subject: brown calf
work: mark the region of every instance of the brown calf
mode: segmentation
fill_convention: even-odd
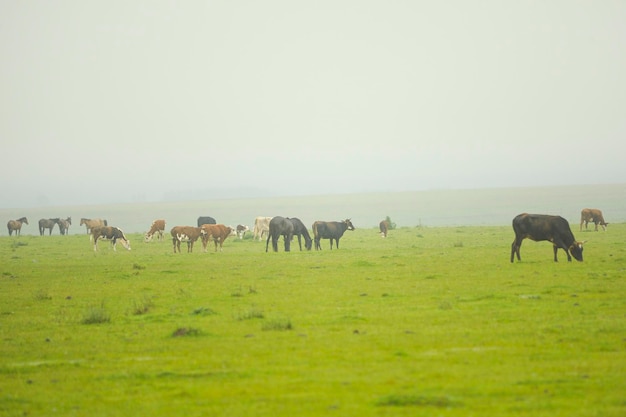
[[[197,239],[206,233],[199,227],[187,226],[176,226],[171,229],[171,231],[173,246],[174,253],[181,252],[180,247],[180,243],[183,241],[187,242],[188,252],[190,254],[193,250],[193,245]]]
[[[202,238],[202,242],[204,250],[206,253],[209,239],[213,239],[215,246],[215,252],[217,252],[217,247],[219,242],[220,248],[220,252],[223,251],[223,242],[230,236],[235,235],[235,231],[232,227],[228,227],[222,224],[205,224],[200,227],[205,233]]]
[[[165,228],[165,224],[166,224],[165,220],[161,219],[156,219],[158,220],[154,220],[148,232],[147,231],[144,238],[144,242],[148,242],[151,241],[155,233],[157,234],[157,241],[163,241],[163,235]]]
[[[603,216],[602,211],[598,209],[592,209],[586,208],[581,211],[580,231],[582,231],[583,223],[585,224],[585,229],[587,229],[589,221],[595,223],[595,231],[598,231],[598,223],[602,226],[603,230],[606,231],[606,226],[609,224],[605,222]]]

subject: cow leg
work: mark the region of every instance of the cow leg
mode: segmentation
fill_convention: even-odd
[[[521,262],[520,251],[520,250],[523,239],[518,240],[516,236],[511,246],[511,255],[510,260],[513,264],[515,255],[517,256],[517,260]]]
[[[97,242],[98,238],[96,237],[93,238],[94,244],[94,250],[96,253],[97,249]]]

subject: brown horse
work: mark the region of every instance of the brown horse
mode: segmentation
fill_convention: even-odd
[[[106,226],[108,225],[106,220],[99,219],[95,219],[81,218],[80,225],[79,223],[80,226],[85,225],[86,227],[87,234],[90,234],[92,228],[95,227],[102,226]],[[91,240],[92,236],[90,236]]]
[[[28,221],[26,217],[22,217],[22,218],[15,220],[10,220],[7,224],[8,232],[11,237],[12,234],[14,230],[17,236],[19,236],[21,232],[21,228],[23,223],[28,224]]]
[[[60,232],[61,235],[65,235],[68,234],[68,230],[70,225],[71,225],[71,217],[66,218],[68,219],[61,219],[58,221]]]

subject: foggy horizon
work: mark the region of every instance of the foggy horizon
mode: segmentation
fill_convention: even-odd
[[[626,107],[626,57],[622,52],[626,44],[626,3],[611,1],[597,3],[545,2],[382,2],[378,1],[304,2],[137,1],[129,2],[74,2],[62,0],[3,3],[0,15],[0,89],[0,136],[5,146],[0,181],[3,191],[0,208],[107,204],[188,200],[196,194],[201,199],[413,191],[626,183],[622,152],[626,126],[621,110]]]

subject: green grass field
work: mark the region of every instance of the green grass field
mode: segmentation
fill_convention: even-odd
[[[511,227],[410,227],[391,231],[389,237],[382,240],[374,228],[345,233],[338,250],[328,250],[328,241],[323,241],[323,251],[265,253],[265,243],[229,238],[222,253],[203,253],[199,244],[194,253],[173,254],[171,241],[143,243],[141,234],[130,235],[133,250],[113,252],[105,241],[95,254],[86,235],[0,237],[0,415],[129,416],[319,416],[417,415],[468,416],[626,416],[626,260],[626,224],[611,224],[607,232],[573,232],[579,240],[587,240],[583,263],[567,263],[564,251],[559,252],[560,263],[553,263],[550,243],[523,242],[521,263],[510,264]]]

